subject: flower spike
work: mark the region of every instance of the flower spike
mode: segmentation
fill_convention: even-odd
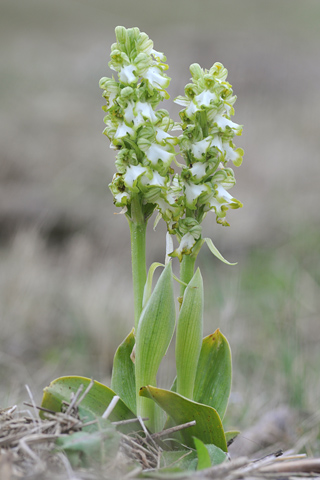
[[[171,79],[164,73],[168,67],[165,63],[166,59],[163,54],[153,49],[153,42],[148,36],[137,28],[125,28],[120,26],[115,29],[116,41],[111,48],[109,67],[117,73],[118,81],[113,78],[103,77],[100,81],[100,86],[103,90],[103,96],[106,100],[106,104],[103,108],[106,113],[104,120],[106,126],[103,133],[108,137],[111,143],[111,147],[117,151],[116,167],[117,171],[110,185],[114,198],[115,205],[121,207],[127,206],[127,215],[130,219],[130,205],[134,196],[139,195],[146,219],[151,215],[156,205],[151,206],[157,197],[163,195],[169,180],[170,166],[175,156],[174,146],[178,143],[177,137],[173,137],[169,134],[175,124],[165,109],[156,109],[159,103],[165,98],[170,98],[166,91]]]

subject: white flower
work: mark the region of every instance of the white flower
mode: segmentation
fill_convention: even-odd
[[[190,184],[186,183],[185,188],[186,197],[187,205],[188,206],[194,205],[196,199],[205,191],[206,191],[206,186],[204,185],[200,185]]]
[[[181,239],[179,247],[175,250],[175,252],[179,259],[181,259],[182,253],[185,252],[187,252],[186,253],[190,251],[196,242],[196,241],[192,234],[190,233],[186,233]]]
[[[221,208],[223,204],[221,204],[214,196],[210,201],[210,210],[214,210],[214,211],[218,217],[225,216],[225,215]]]
[[[194,176],[196,179],[200,179],[205,176],[206,172],[206,168],[207,168],[208,164],[207,162],[203,163],[204,162],[197,162],[195,163],[194,163],[192,168],[190,168],[190,171],[193,177]]]
[[[135,119],[134,110],[135,105],[134,102],[130,101],[127,106],[124,110],[124,118],[126,122],[130,124],[134,122]]]
[[[132,135],[134,134],[134,132],[132,128],[127,126],[124,122],[123,122],[119,124],[116,132],[114,136],[114,138],[121,138],[127,135],[127,134]]]
[[[234,162],[235,162],[242,156],[227,143],[224,143],[223,146],[224,149],[226,154],[226,160]]]
[[[133,72],[136,68],[136,66],[131,64],[123,67],[121,69],[119,73],[119,78],[122,83],[130,84],[137,81],[137,77]]]
[[[203,157],[210,146],[212,139],[211,137],[207,137],[202,140],[195,143],[191,145],[192,152],[194,156],[196,159],[200,159]]]
[[[241,132],[242,128],[241,126],[235,123],[223,116],[219,114],[215,116],[214,121],[222,131],[225,131],[227,126],[228,127],[231,128],[236,134]]]
[[[146,152],[146,155],[148,159],[153,165],[157,165],[158,162],[161,161],[166,165],[170,165],[174,158],[174,154],[166,150],[166,148],[160,146],[155,144],[152,144]]]
[[[127,123],[132,124],[136,127],[145,122],[145,119],[149,119],[153,123],[157,121],[157,118],[155,114],[151,105],[147,102],[141,102],[139,101],[135,104],[134,102],[130,101],[124,111],[124,118]]]
[[[156,141],[159,143],[176,143],[177,141],[177,137],[172,136],[160,128],[156,128]]]
[[[167,88],[169,86],[170,80],[170,79],[163,74],[160,68],[156,67],[150,67],[144,75],[143,74],[144,78],[148,80],[152,87],[159,89]]]
[[[142,115],[143,118],[147,118],[148,119],[152,122],[156,122],[157,120],[157,118],[155,114],[151,105],[147,102],[142,102],[138,101],[135,108],[136,108],[137,113]]]
[[[185,111],[186,115],[190,118],[194,115],[195,112],[199,110],[199,107],[193,102],[195,101],[190,101],[190,102]]]
[[[167,232],[166,235],[166,250],[165,261],[165,265],[166,265],[171,261],[171,257],[168,256],[174,251],[172,250],[174,250],[172,237],[171,236],[169,232]]]
[[[228,193],[222,185],[216,184],[215,186],[216,192],[214,196],[209,200],[210,209],[213,209],[218,217],[225,217],[226,213],[224,212],[229,208],[237,208],[243,205]],[[221,207],[225,207],[224,209]]]
[[[150,53],[153,57],[162,62],[165,62],[166,60],[166,59],[165,55],[161,52],[156,51],[155,49],[151,49]]]
[[[157,171],[152,170],[152,178],[150,179],[149,180],[148,175],[144,175],[141,179],[141,183],[144,185],[149,185],[163,187],[165,186],[165,178],[160,175]]]
[[[127,187],[133,187],[133,185],[137,178],[147,171],[147,169],[146,168],[141,166],[141,165],[132,165],[128,166],[127,170],[123,177],[124,182]]]
[[[129,194],[126,192],[123,192],[119,193],[115,195],[114,196],[115,202],[118,203],[126,203],[125,200],[125,199],[129,198]]]
[[[216,134],[213,138],[210,146],[213,147],[213,146],[217,148],[222,152],[223,151],[223,147],[221,137],[217,135]]]
[[[202,92],[194,98],[195,102],[200,106],[209,106],[212,99],[215,103],[218,99],[217,95],[213,92],[207,91],[209,90],[205,90]]]
[[[165,214],[165,212],[170,210],[171,208],[169,207],[171,207],[163,198],[159,196],[156,200],[156,202],[161,213],[164,214]]]
[[[217,185],[216,189],[217,195],[215,195],[218,200],[223,202],[224,201],[227,203],[231,203],[231,200],[233,200],[233,198],[225,189],[222,185],[218,184]]]

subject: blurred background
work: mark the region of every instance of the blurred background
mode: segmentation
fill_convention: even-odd
[[[103,382],[109,382],[115,349],[133,324],[129,233],[125,216],[117,215],[108,186],[114,171],[114,154],[103,134],[103,101],[98,84],[100,77],[112,75],[108,67],[110,45],[115,41],[114,28],[118,25],[137,26],[152,38],[156,49],[166,54],[172,80],[169,90],[172,99],[181,93],[190,76],[189,65],[196,62],[207,69],[218,60],[229,70],[228,78],[237,96],[235,122],[244,125],[243,136],[234,141],[245,150],[244,164],[235,170],[237,182],[231,193],[243,202],[244,208],[228,214],[229,228],[220,227],[209,215],[205,222],[205,232],[228,260],[239,262],[234,268],[222,264],[203,248],[198,260],[206,283],[205,333],[209,334],[219,327],[232,344],[234,367],[234,382],[229,411],[229,423],[241,427],[252,423],[263,413],[283,403],[311,413],[319,410],[320,330],[320,281],[319,136],[320,76],[319,48],[320,36],[320,2],[316,0],[241,0],[172,0],[125,0],[0,0],[1,113],[0,117],[0,407],[28,399],[24,384],[29,385],[37,402],[41,401],[42,389],[55,377],[70,374],[89,376]],[[164,261],[165,229],[160,225],[154,233],[150,222],[148,262]],[[163,105],[177,121],[179,108],[168,101]]]

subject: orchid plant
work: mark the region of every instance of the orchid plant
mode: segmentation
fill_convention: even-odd
[[[42,407],[59,412],[63,401],[70,401],[70,392],[75,393],[80,385],[91,388],[79,406],[79,414],[88,417],[101,416],[113,398],[120,397],[109,418],[113,422],[137,417],[146,418],[145,424],[151,434],[172,426],[194,421],[194,425],[170,436],[180,442],[178,450],[189,448],[198,450],[200,465],[215,463],[226,458],[227,444],[236,432],[225,432],[222,423],[227,406],[231,387],[231,354],[228,342],[219,329],[203,339],[203,282],[199,268],[195,270],[195,261],[204,242],[216,257],[228,264],[209,238],[202,238],[202,222],[208,213],[214,214],[218,224],[228,226],[226,216],[228,209],[237,209],[243,205],[228,192],[235,183],[234,173],[229,163],[240,167],[244,150],[235,147],[233,140],[236,135],[241,135],[242,127],[231,120],[236,99],[231,86],[226,80],[228,72],[221,63],[216,63],[207,71],[196,64],[190,65],[191,81],[185,86],[184,95],[176,98],[175,102],[182,106],[179,122],[174,122],[166,109],[157,108],[162,100],[169,99],[166,57],[153,48],[153,41],[137,28],[116,27],[116,42],[111,47],[110,67],[117,75],[101,78],[100,83],[106,103],[102,110],[106,112],[104,133],[116,155],[116,171],[110,184],[115,204],[127,218],[131,236],[132,270],[134,297],[134,327],[115,353],[111,384],[111,388],[82,377],[63,377],[54,381],[45,389]],[[146,226],[155,211],[155,227],[161,219],[167,223],[166,264],[154,263],[146,270]],[[176,378],[170,390],[159,388],[157,384],[157,371],[175,333]],[[180,283],[179,312],[177,322],[173,283],[174,278]],[[173,276],[171,263],[176,257],[180,264],[180,279]],[[156,267],[165,267],[153,290],[151,284]],[[131,423],[121,427],[125,432],[140,429],[139,425]],[[184,163],[176,160],[179,153]]]

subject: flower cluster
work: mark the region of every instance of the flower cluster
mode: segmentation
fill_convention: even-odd
[[[180,153],[185,161],[180,176],[180,184],[184,198],[185,216],[184,220],[180,219],[175,232],[181,244],[174,254],[181,258],[183,253],[189,253],[201,236],[201,223],[206,214],[210,211],[214,212],[218,223],[227,226],[226,213],[229,208],[235,209],[242,206],[241,202],[231,196],[228,191],[235,183],[234,171],[225,165],[231,160],[236,167],[242,164],[243,149],[234,147],[233,140],[234,135],[241,135],[242,127],[230,120],[230,116],[234,114],[234,105],[236,98],[233,94],[231,85],[226,81],[227,71],[221,63],[215,63],[210,70],[204,70],[197,64],[191,65],[192,83],[187,84],[185,88],[185,97],[179,96],[174,102],[185,107],[180,113],[183,133],[179,139]]]
[[[148,36],[137,28],[126,29],[122,27],[116,27],[116,34],[117,42],[111,46],[111,59],[109,63],[110,68],[117,72],[118,79],[104,77],[100,81],[100,87],[104,90],[103,95],[106,100],[106,104],[103,108],[106,113],[104,120],[106,125],[104,133],[110,140],[112,148],[118,151],[116,162],[117,172],[113,178],[110,188],[114,196],[114,202],[116,206],[126,207],[130,217],[130,207],[132,200],[136,195],[140,195],[144,205],[149,205],[149,209],[145,208],[148,217],[155,207],[153,200],[161,196],[162,191],[166,190],[169,180],[170,166],[175,156],[174,146],[178,141],[177,137],[173,137],[169,133],[174,127],[174,123],[166,110],[162,109],[155,110],[162,99],[170,97],[165,89],[169,86],[170,78],[164,73],[168,66],[164,63],[166,59],[163,54],[153,49],[153,43]]]
[[[171,79],[164,73],[168,67],[164,55],[154,50],[152,40],[137,28],[116,27],[116,42],[111,48],[110,68],[117,72],[118,79],[104,77],[99,81],[106,101],[104,121],[106,125],[104,132],[110,140],[112,148],[117,151],[116,165],[117,170],[110,185],[116,207],[124,207],[128,217],[133,220],[131,204],[137,198],[145,221],[156,208],[159,212],[156,223],[162,218],[167,222],[168,232],[177,236],[180,245],[172,254],[181,260],[183,255],[197,252],[196,244],[201,245],[201,223],[209,211],[215,212],[216,222],[227,227],[226,210],[242,207],[241,202],[233,197],[228,191],[235,183],[234,171],[227,165],[230,160],[236,167],[242,164],[243,149],[234,147],[233,139],[235,135],[241,135],[242,127],[231,120],[236,99],[231,86],[226,80],[228,72],[221,63],[216,63],[208,70],[203,70],[197,63],[190,66],[192,81],[185,86],[185,96],[180,96],[174,101],[185,108],[180,111],[181,122],[176,124],[165,109],[157,109],[160,102],[169,96],[166,90]],[[178,143],[185,164],[177,163],[175,147]],[[171,130],[182,129],[180,137],[170,135]],[[173,161],[182,170],[176,174],[171,166]]]

